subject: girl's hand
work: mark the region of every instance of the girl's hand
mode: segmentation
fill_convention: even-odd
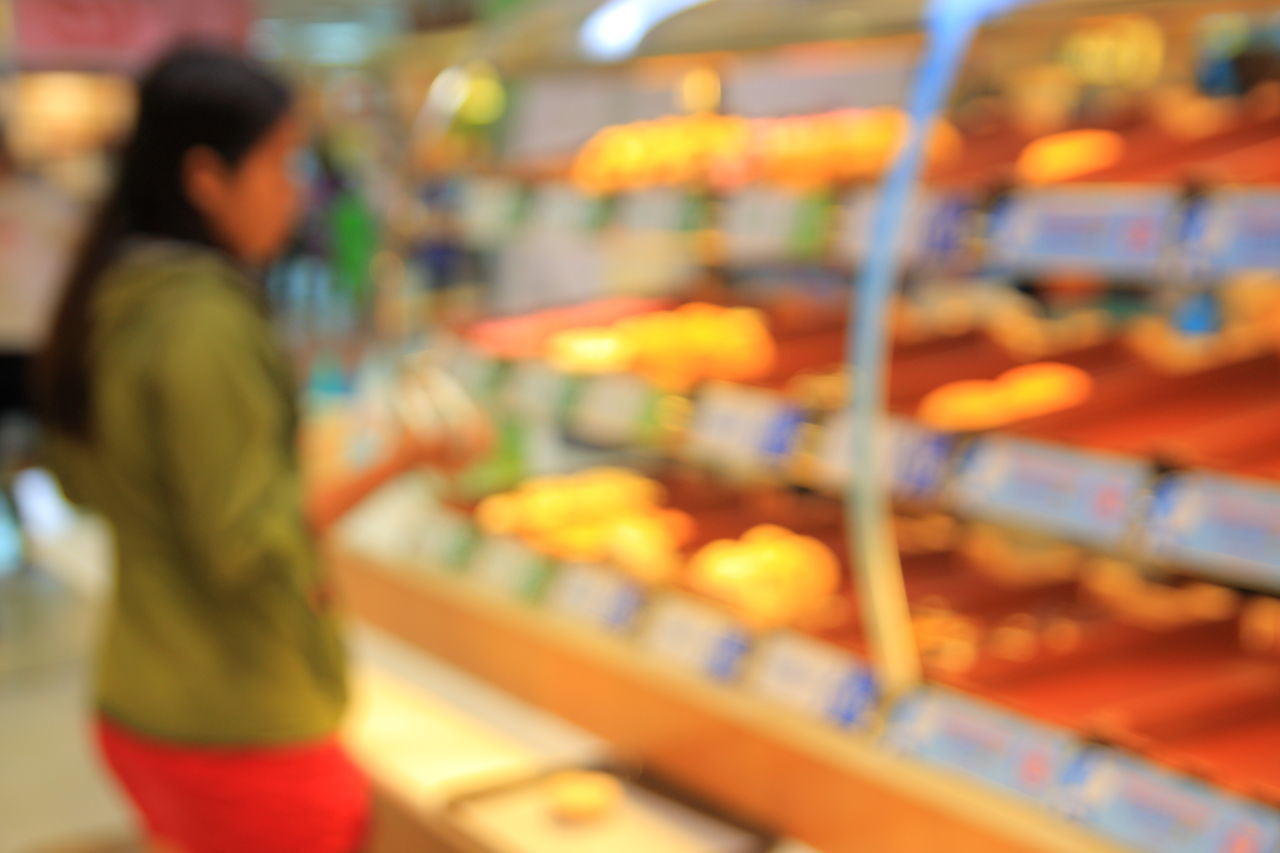
[[[482,460],[492,451],[495,440],[495,432],[491,422],[486,418],[474,418],[465,426],[446,434],[424,437],[411,430],[405,430],[402,435],[400,445],[394,455],[406,469],[416,467],[427,467],[453,474]]]

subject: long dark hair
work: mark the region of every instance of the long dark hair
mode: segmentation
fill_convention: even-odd
[[[87,442],[93,440],[93,394],[89,343],[93,297],[101,279],[125,242],[134,236],[151,236],[221,248],[207,223],[188,197],[184,181],[184,164],[189,151],[205,146],[232,167],[288,112],[292,99],[288,85],[270,70],[242,56],[211,47],[185,46],[170,52],[149,70],[139,82],[137,121],[121,153],[115,182],[90,225],[67,278],[50,337],[36,367],[35,391],[47,427]]]

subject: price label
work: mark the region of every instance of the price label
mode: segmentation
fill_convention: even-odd
[[[1155,274],[1165,259],[1176,221],[1177,203],[1174,194],[1166,191],[1130,190],[1101,191],[1092,187],[1086,190],[1048,190],[1015,199],[992,236],[993,258],[1004,266],[1025,271],[1035,271],[1074,268],[1133,275]]]
[[[930,430],[912,421],[896,418],[889,421],[890,454],[881,475],[885,479],[896,496],[911,499],[924,499],[940,492],[949,472],[954,445],[953,437]],[[831,417],[825,426],[819,447],[819,476],[823,485],[837,488],[845,486],[854,475],[852,460],[852,422],[848,412],[841,412]]]
[[[778,395],[769,391],[724,383],[708,385],[700,394],[696,402],[693,423],[686,446],[687,452],[694,460],[739,473],[749,473],[768,468],[792,450],[795,437],[803,420],[802,413]]]
[[[953,194],[940,194],[926,200],[919,250],[926,257],[941,259],[952,257],[963,248],[974,223],[976,208],[972,198]]]
[[[510,390],[512,405],[518,411],[544,421],[558,420],[564,409],[571,384],[571,378],[542,360],[523,360],[516,365],[511,379]]]
[[[682,595],[671,595],[658,600],[651,610],[643,628],[642,644],[651,653],[688,671],[705,675],[717,681],[729,681],[738,675],[750,643],[747,632],[726,613],[707,604]]]
[[[852,450],[852,417],[846,410],[830,416],[823,427],[818,449],[817,472],[822,484],[831,487],[842,487],[851,481],[853,475]]]
[[[562,568],[548,591],[548,603],[551,608],[575,621],[611,631],[622,632],[630,629],[644,599],[639,587],[628,579],[605,567],[582,564],[573,564]]]
[[[1280,592],[1280,487],[1207,474],[1188,474],[1171,477],[1157,488],[1147,529],[1146,550],[1151,556],[1186,566],[1236,585]]]
[[[678,231],[683,217],[686,200],[677,190],[657,188],[630,193],[620,199],[619,222],[626,229],[632,231]]]
[[[540,228],[553,231],[575,232],[583,229],[588,225],[590,200],[571,186],[557,184],[544,187],[538,194],[533,223]]]
[[[1147,481],[1148,471],[1144,463],[1134,459],[1090,453],[1028,440],[989,437],[976,443],[963,464],[954,495],[956,505],[968,513],[1063,535],[1086,544],[1110,547],[1122,544],[1134,520],[1133,512]]]
[[[933,496],[940,491],[950,471],[954,440],[952,436],[936,432],[906,419],[895,419],[890,422],[891,438],[891,487],[895,495],[903,498],[922,499]]]
[[[416,537],[416,556],[430,567],[453,570],[460,568],[466,564],[470,549],[475,544],[476,530],[470,518],[458,512],[441,507],[420,520]]]
[[[413,558],[419,544],[420,532],[420,519],[415,523],[409,523],[401,519],[383,518],[374,523],[347,524],[344,539],[348,546],[369,556],[394,561]]]
[[[1081,755],[1069,769],[1065,778],[1064,800],[1071,817],[1126,846],[1149,853],[1268,853],[1280,847],[1280,814],[1133,757],[1100,748]]]
[[[485,395],[493,392],[499,375],[500,364],[495,358],[471,345],[459,341],[449,351],[446,357],[445,368],[449,375],[471,394]]]
[[[854,197],[843,210],[838,249],[843,258],[860,259],[865,255],[873,239],[873,225],[877,212],[878,192],[865,192]],[[904,218],[902,233],[913,236],[925,233],[928,229],[932,202],[927,194],[920,194],[909,207]],[[918,256],[923,240],[908,239],[903,247],[904,255],[909,258]]]
[[[350,547],[372,556],[395,561],[411,560],[417,557],[423,529],[434,516],[438,505],[427,478],[422,475],[404,475],[381,488],[359,506],[340,523],[340,535]]]
[[[1079,750],[1079,743],[1065,732],[942,690],[925,689],[904,699],[894,710],[885,737],[890,747],[921,760],[950,769],[1013,793],[1042,802],[1051,796]]]
[[[1196,265],[1207,267],[1209,271],[1220,274],[1246,270],[1280,270],[1280,192],[1250,192],[1233,194],[1215,200],[1209,207],[1203,233],[1203,244],[1190,247],[1194,258],[1202,258],[1204,263]]]
[[[650,428],[658,396],[657,391],[648,383],[639,377],[628,374],[610,374],[586,379],[570,416],[571,431],[581,439],[604,446],[624,446],[642,441]]]
[[[875,681],[865,663],[843,650],[799,634],[786,633],[774,636],[762,643],[747,677],[747,686],[752,693],[795,710],[812,718],[847,727],[857,723],[874,705],[877,695]]]
[[[786,256],[789,237],[799,210],[800,199],[796,196],[763,188],[747,188],[736,193],[725,203],[724,220],[727,252],[732,259],[743,260],[779,259]]]
[[[515,539],[506,537],[487,537],[479,543],[472,558],[469,575],[481,586],[509,597],[532,602],[541,598],[550,575],[550,563],[547,558]]]
[[[516,187],[503,181],[488,179],[471,179],[464,182],[461,189],[461,223],[465,239],[473,245],[484,247],[498,245],[508,236],[515,214],[519,193]]]

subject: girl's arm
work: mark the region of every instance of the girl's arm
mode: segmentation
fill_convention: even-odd
[[[428,463],[429,456],[409,446],[407,442],[402,442],[402,447],[373,465],[360,470],[330,475],[324,481],[309,485],[307,499],[307,515],[313,530],[318,538],[324,538],[338,521],[377,489],[397,476]]]
[[[445,472],[455,472],[481,458],[490,448],[492,441],[491,429],[487,423],[479,422],[472,427],[461,441],[427,442],[409,433],[403,436],[395,450],[374,464],[361,470],[332,475],[308,488],[307,513],[315,534],[322,539],[330,532],[335,524],[367,497],[386,483],[400,475],[416,469],[429,468]]]

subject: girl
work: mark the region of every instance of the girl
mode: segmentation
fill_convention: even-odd
[[[272,333],[259,289],[246,271],[266,263],[287,241],[299,204],[290,166],[302,135],[288,88],[266,68],[212,49],[182,49],[159,62],[140,84],[137,126],[123,153],[118,179],[76,260],[38,376],[52,463],[70,497],[104,514],[114,528],[117,570],[112,604],[95,670],[99,741],[107,763],[135,805],[156,847],[186,853],[351,853],[363,843],[368,811],[367,784],[335,739],[347,694],[343,649],[313,542],[313,529],[331,521],[381,479],[425,455],[411,446],[361,483],[326,497],[309,522],[304,509],[296,450],[297,415],[290,366]]]

